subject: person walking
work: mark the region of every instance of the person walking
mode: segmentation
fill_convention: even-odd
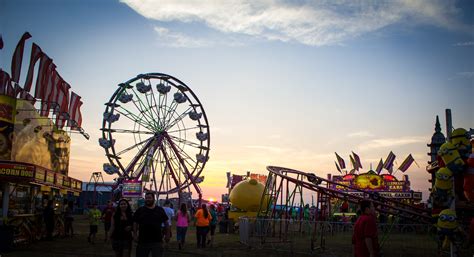
[[[171,206],[171,202],[168,200],[166,200],[163,208],[168,218],[168,225],[170,229],[168,231],[169,234],[167,235],[168,240],[165,240],[166,243],[168,243],[170,238],[172,237],[171,231],[173,216],[174,218],[174,210]],[[164,224],[161,226],[164,227]],[[166,236],[165,234],[164,236]]]
[[[217,218],[217,209],[216,211],[215,205],[212,204],[211,203],[209,212],[211,216],[210,227],[209,225],[210,234],[207,244],[213,246],[214,241],[214,237],[217,223],[218,219]]]
[[[131,207],[129,203],[126,199],[120,199],[117,207],[111,220],[110,237],[112,244],[112,248],[114,251],[116,257],[131,257],[132,241],[132,236],[133,220]]]
[[[54,216],[55,214],[53,206],[53,200],[48,200],[47,204],[43,212],[43,218],[45,223],[46,229],[46,240],[51,241],[53,237],[54,225]]]
[[[108,234],[111,227],[112,217],[115,210],[111,201],[109,200],[106,207],[102,212],[102,214],[101,219],[102,219],[104,223],[104,227],[105,235],[104,242],[107,242],[109,235],[110,234]]]
[[[94,244],[95,244],[95,238],[98,231],[98,225],[100,221],[101,216],[101,212],[97,209],[97,204],[94,203],[92,206],[92,209],[89,210],[88,219],[89,217],[90,231],[88,237],[88,242]]]
[[[145,206],[138,208],[133,217],[134,222],[133,225],[133,237],[137,242],[136,257],[147,257],[151,251],[152,257],[159,257],[163,256],[163,233],[165,236],[165,241],[169,241],[169,229],[168,217],[163,208],[155,205],[155,195],[151,192],[147,192],[145,195]],[[162,224],[166,225],[162,228]]]
[[[73,203],[72,201],[68,201],[67,206],[64,213],[65,227],[65,235],[66,237],[69,236],[73,237],[74,233],[73,224],[74,219],[73,214]]]
[[[380,248],[378,242],[378,234],[377,227],[376,223],[375,210],[374,206],[372,202],[368,200],[360,200],[360,207],[361,215],[357,220],[354,226],[354,230],[352,238],[353,249],[354,253],[354,257],[380,257]]]
[[[187,231],[189,225],[190,217],[189,213],[187,210],[187,205],[184,203],[182,203],[179,210],[178,211],[177,215],[176,230],[178,245],[179,250],[180,248],[181,250],[184,245]]]
[[[212,218],[205,204],[202,204],[201,208],[197,211],[195,215],[196,221],[196,225],[197,247],[200,248],[205,248],[206,244],[206,239],[208,231],[209,233],[209,228],[210,222]]]

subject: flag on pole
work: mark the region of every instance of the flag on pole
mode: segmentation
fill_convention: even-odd
[[[10,75],[6,72],[0,69],[0,95],[7,95],[8,91],[8,85],[10,85],[11,84],[11,80]]]
[[[34,67],[37,61],[44,55],[40,47],[34,43],[33,42],[30,58],[30,62],[26,80],[25,82],[24,89],[25,92],[30,92],[30,91],[32,84],[34,72]]]
[[[381,158],[378,165],[377,166],[376,170],[377,174],[381,174],[380,173],[383,168],[383,162],[382,158]]]
[[[396,156],[392,151],[391,151],[387,157],[383,165],[383,169],[384,168],[390,171],[391,170],[393,169],[393,164],[395,160]]]
[[[71,97],[69,107],[69,114],[70,118],[69,120],[69,124],[68,124],[71,128],[72,129],[81,127],[82,120],[82,116],[80,110],[81,105],[83,104],[81,100],[80,101],[81,97],[75,93],[71,91]]]
[[[56,115],[56,124],[58,128],[63,128],[65,125],[67,118],[68,120],[69,105],[68,107],[69,101],[69,93],[70,85],[63,80],[60,76],[58,73],[58,77],[60,78],[59,82],[59,90],[56,101],[58,104],[57,108],[53,109]]]
[[[20,40],[17,45],[14,53],[12,58],[11,67],[11,77],[12,81],[16,82],[20,82],[19,81],[21,70],[22,60],[23,56],[24,48],[25,41],[30,38],[31,38],[31,35],[27,32],[25,32]]]
[[[43,95],[44,97],[42,103],[42,109],[41,107],[42,114],[40,115],[47,117],[49,114],[49,110],[52,108],[53,104],[53,100],[55,100],[56,94],[57,80],[59,80],[59,75],[56,70],[56,66],[52,62],[49,68],[48,77],[46,80],[45,86],[43,89]]]
[[[361,169],[363,168],[361,162],[360,157],[356,154],[353,152],[352,153],[354,157],[355,161],[355,162],[357,166],[357,170],[359,170],[359,168]]]
[[[405,172],[411,165],[414,161],[414,159],[412,155],[410,153],[403,162],[398,169],[399,170],[403,172]]]
[[[352,155],[350,155],[350,160],[353,167],[353,170],[358,170],[358,167],[356,166],[357,164],[355,162],[354,157],[353,159]]]
[[[339,165],[340,169],[346,169],[345,163],[343,159],[344,158],[341,158],[335,151],[335,153],[337,160],[337,161]]]
[[[44,94],[47,81],[49,77],[50,67],[52,64],[52,59],[51,59],[46,55],[44,54],[41,56],[37,79],[36,81],[35,94],[34,93],[35,98],[40,99],[44,99]]]
[[[342,174],[342,172],[337,163],[336,161],[335,164],[338,171]]]

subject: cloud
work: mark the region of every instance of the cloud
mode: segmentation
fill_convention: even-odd
[[[281,153],[290,151],[291,149],[268,146],[254,145],[248,145],[250,146],[245,146],[246,148],[255,149],[263,150],[268,151],[275,153]]]
[[[447,80],[465,79],[470,79],[474,78],[474,73],[473,71],[469,71],[467,72],[459,72],[457,73],[452,77]]]
[[[454,46],[458,46],[462,47],[467,46],[474,46],[474,41],[469,41],[465,42],[460,42],[452,45]]]
[[[348,137],[352,138],[356,137],[357,138],[369,137],[373,137],[374,135],[368,131],[359,131],[357,132],[351,133],[347,135]]]
[[[186,35],[181,33],[168,31],[169,29],[162,27],[155,26],[154,29],[155,31],[160,37],[159,43],[162,45],[167,46],[179,48],[193,48],[208,47],[213,45],[213,42],[207,40],[195,38]]]
[[[158,21],[162,24],[181,23],[195,23],[204,24],[209,28],[221,33],[221,37],[236,35],[242,35],[260,39],[299,43],[314,46],[318,46],[340,44],[349,39],[378,30],[396,23],[417,24],[427,24],[472,34],[472,28],[457,21],[456,17],[462,12],[452,1],[437,0],[433,1],[417,1],[409,0],[387,1],[314,1],[250,0],[206,1],[180,1],[166,0],[158,2],[153,0],[120,0],[141,15],[149,19]],[[202,40],[195,41],[191,38],[180,33],[172,32],[159,27],[157,32],[166,38],[177,40],[177,45],[198,47],[210,43]]]
[[[427,138],[427,137],[420,136],[416,136],[414,137],[409,137],[391,138],[375,139],[363,144],[359,146],[359,149],[364,150],[378,148],[386,148],[405,145],[413,144],[422,143],[426,142]]]

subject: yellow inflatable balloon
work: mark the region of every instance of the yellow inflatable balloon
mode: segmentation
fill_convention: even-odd
[[[259,211],[261,202],[261,198],[264,191],[265,186],[261,183],[254,179],[245,180],[238,183],[232,190],[229,197],[232,205],[233,206],[241,210],[249,211],[254,212]],[[267,206],[264,203],[263,206]]]

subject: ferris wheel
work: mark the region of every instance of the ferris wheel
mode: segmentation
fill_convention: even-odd
[[[203,106],[195,94],[186,84],[174,77],[160,73],[150,73],[139,75],[119,85],[115,92],[106,104],[102,125],[102,137],[98,142],[105,150],[109,163],[104,164],[104,170],[108,175],[117,174],[120,180],[130,180],[141,181],[146,189],[161,195],[178,194],[193,187],[201,200],[202,194],[198,184],[205,178],[199,176],[209,158],[210,140],[210,134],[208,121]]]

